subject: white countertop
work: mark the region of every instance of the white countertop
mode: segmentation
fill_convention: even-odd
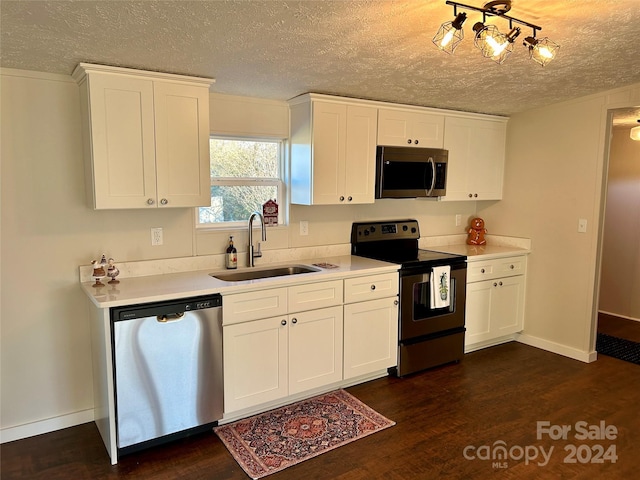
[[[511,246],[494,245],[490,244],[481,246],[462,244],[455,244],[451,245],[432,246],[428,249],[446,253],[464,255],[468,256],[468,261],[472,261],[489,259],[505,257],[517,255],[529,254],[531,250],[527,248],[522,248]]]
[[[317,272],[234,282],[223,281],[208,275],[212,273],[229,273],[233,271],[243,271],[249,269],[228,270],[212,269],[125,278],[120,279],[120,283],[94,288],[92,282],[81,282],[82,288],[96,306],[102,308],[177,299],[216,293],[229,294],[279,287],[294,284],[308,283],[373,274],[393,272],[399,269],[400,265],[350,255],[309,259],[264,265],[254,268],[257,270],[286,265],[300,265],[311,266],[315,263],[326,263],[336,265],[338,268],[328,269],[322,268]]]

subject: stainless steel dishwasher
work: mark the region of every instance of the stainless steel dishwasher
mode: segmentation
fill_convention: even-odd
[[[223,416],[223,373],[221,296],[217,294],[177,300],[112,308],[111,317],[118,453],[124,454],[210,428]]]

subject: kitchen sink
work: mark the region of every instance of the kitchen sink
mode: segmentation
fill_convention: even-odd
[[[265,269],[250,269],[242,270],[230,273],[211,273],[209,275],[220,280],[232,282],[270,278],[284,276],[315,272],[321,271],[319,268],[310,267],[302,265],[294,265],[292,266],[284,266]]]

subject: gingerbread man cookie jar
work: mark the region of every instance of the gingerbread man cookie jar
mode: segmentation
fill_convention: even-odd
[[[483,236],[488,232],[484,227],[484,219],[476,217],[472,219],[470,223],[470,227],[468,231],[468,237],[466,243],[470,245],[486,245],[486,240]]]

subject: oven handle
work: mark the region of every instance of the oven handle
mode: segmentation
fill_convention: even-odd
[[[427,196],[431,196],[435,186],[435,178],[436,172],[435,163],[433,157],[429,157],[428,161],[431,165],[432,169],[432,179],[430,188],[427,193]]]

